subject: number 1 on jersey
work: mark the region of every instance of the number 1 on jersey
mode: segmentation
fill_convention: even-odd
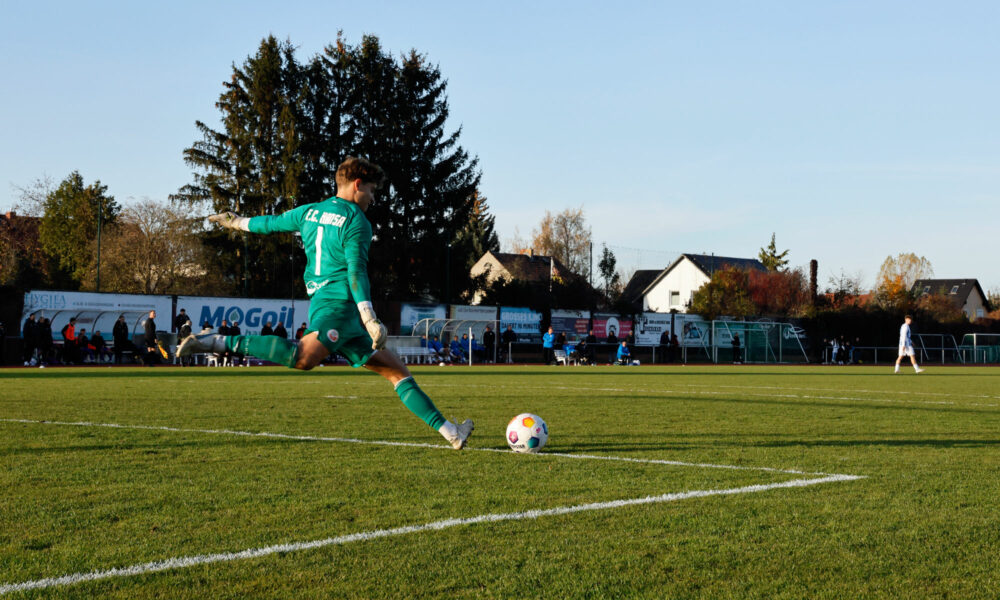
[[[316,252],[315,263],[315,275],[321,275],[322,247],[322,244],[324,228],[323,226],[318,226],[315,247]]]

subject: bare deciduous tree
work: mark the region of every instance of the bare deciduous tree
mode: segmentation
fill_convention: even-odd
[[[192,219],[184,212],[168,204],[146,199],[122,211],[116,224],[109,228],[101,247],[101,268],[102,290],[123,293],[161,294],[168,293],[200,294],[205,293],[220,293],[230,291],[222,274],[207,271],[206,251],[198,235],[203,225],[201,218]],[[85,281],[85,287],[93,288],[96,278],[96,260]],[[97,252],[96,243],[92,251]]]
[[[541,254],[555,257],[572,272],[580,275],[589,273],[591,232],[586,223],[583,208],[567,209],[554,215],[548,211],[537,229],[533,230],[532,247]]]

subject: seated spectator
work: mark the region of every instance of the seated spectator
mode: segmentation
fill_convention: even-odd
[[[88,337],[85,328],[81,328],[76,337],[77,352],[79,353],[81,363],[94,362],[95,353]]]
[[[455,335],[450,345],[450,358],[452,362],[465,362],[465,352],[462,346],[459,336]]]
[[[618,348],[617,353],[617,365],[626,365],[630,364],[630,351],[626,341],[622,340]]]
[[[439,340],[438,336],[434,335],[430,341],[428,341],[428,349],[434,354],[433,359],[442,362],[446,362],[450,360],[450,350],[445,348]]]
[[[96,330],[94,334],[90,339],[90,347],[96,354],[98,362],[111,362],[112,353],[107,346],[106,341],[103,337],[100,330]]]

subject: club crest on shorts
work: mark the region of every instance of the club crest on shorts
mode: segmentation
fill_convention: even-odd
[[[331,343],[336,343],[339,339],[339,334],[338,330],[334,329],[329,329],[326,333],[327,337]]]

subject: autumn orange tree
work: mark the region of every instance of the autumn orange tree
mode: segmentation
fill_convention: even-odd
[[[915,281],[933,275],[933,269],[929,260],[924,257],[919,257],[913,253],[901,253],[895,257],[891,256],[886,258],[881,267],[876,281],[875,300],[880,307],[891,310],[911,310],[914,306],[915,298],[911,290]]]
[[[750,297],[750,280],[747,271],[730,266],[714,271],[710,280],[695,292],[691,300],[690,311],[701,315],[707,319],[712,320],[720,316],[745,317],[756,313],[756,308]]]
[[[776,270],[766,271],[751,270],[747,272],[748,284],[748,294],[757,314],[777,316],[798,316],[810,306],[808,286],[804,273],[799,269],[780,271]]]

